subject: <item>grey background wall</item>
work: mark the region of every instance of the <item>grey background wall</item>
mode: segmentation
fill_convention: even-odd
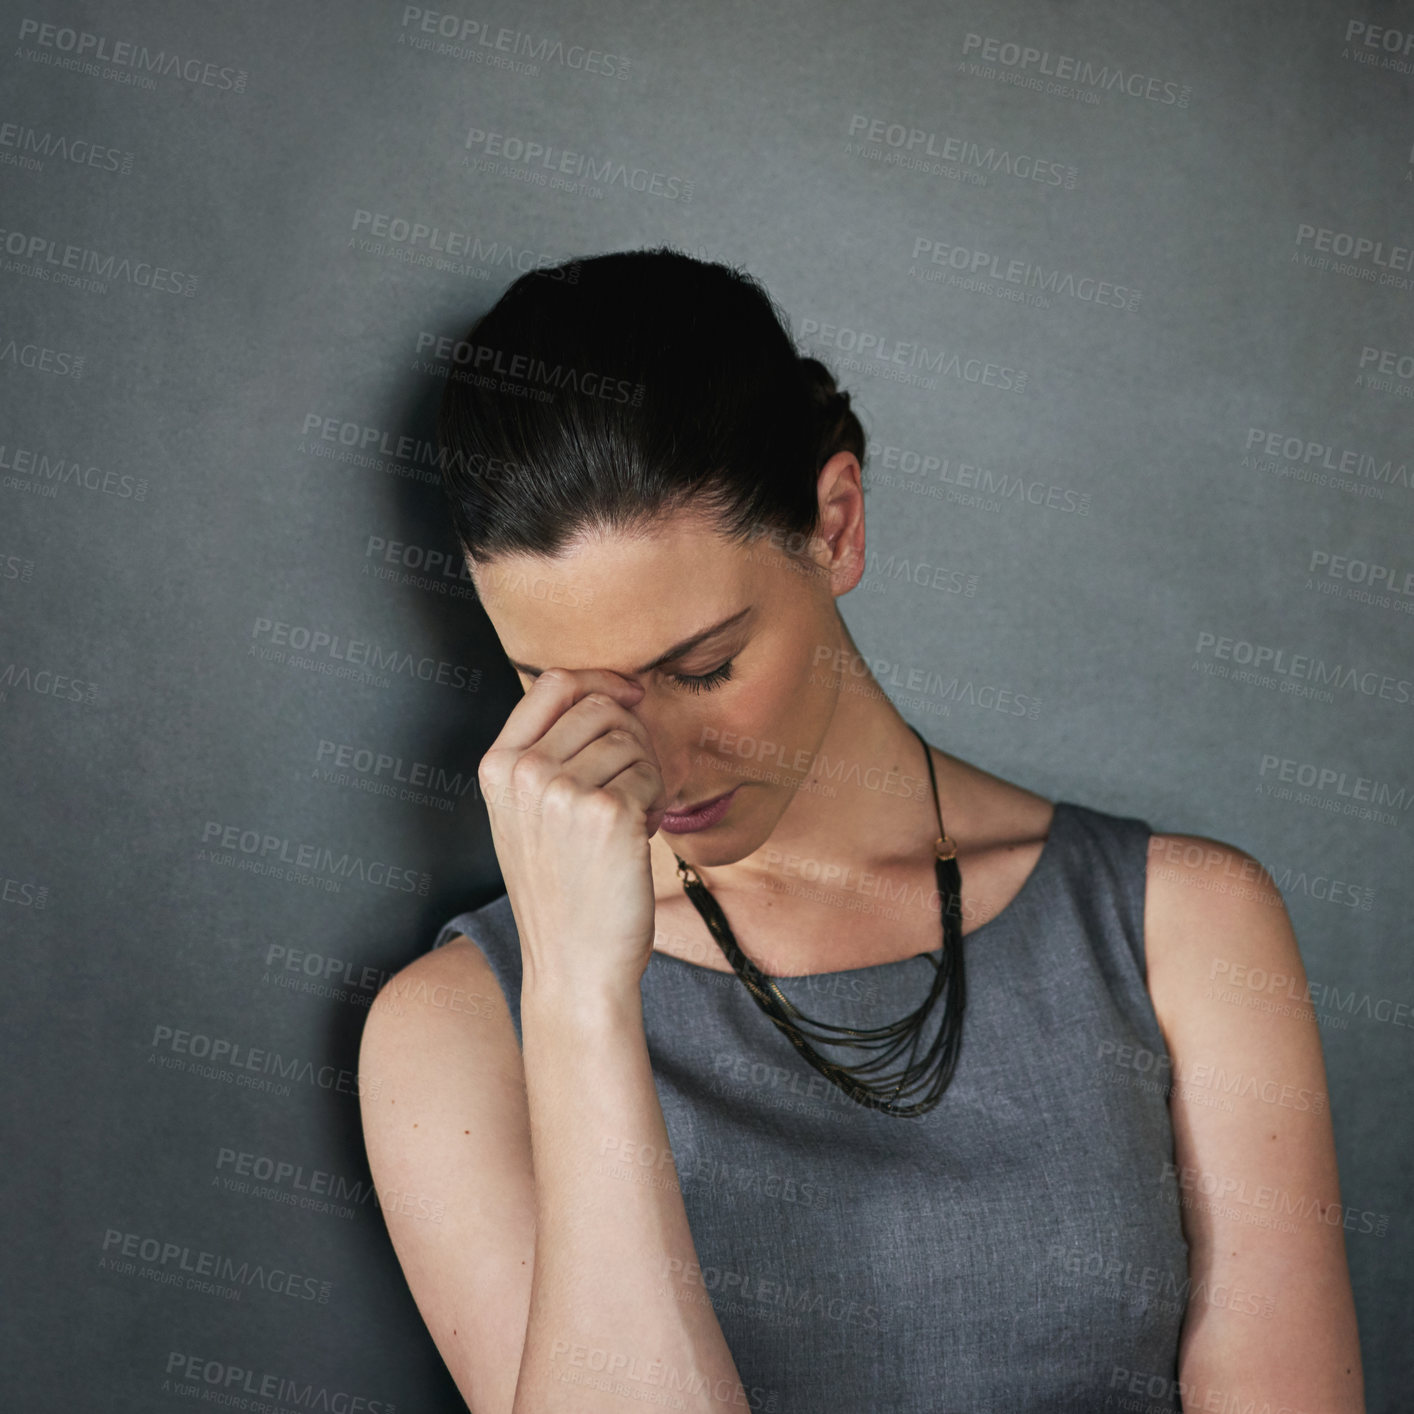
[[[1324,1039],[1371,1410],[1404,1408],[1414,1376],[1409,1097],[1414,556],[1410,397],[1414,395],[1414,13],[1395,4],[653,4],[7,4],[1,129],[0,722],[4,744],[0,917],[6,942],[7,1387],[18,1409],[182,1410],[217,1395],[237,1407],[420,1411],[460,1407],[387,1243],[379,1200],[439,1219],[437,1194],[373,1194],[358,1132],[357,1039],[373,992],[453,914],[500,892],[474,771],[519,690],[459,569],[437,479],[431,422],[461,334],[519,271],[569,255],[662,243],[747,265],[791,312],[800,346],[834,366],[868,427],[870,570],[842,612],[903,712],[942,747],[1035,790],[1241,845],[1273,871],[1296,926]]]

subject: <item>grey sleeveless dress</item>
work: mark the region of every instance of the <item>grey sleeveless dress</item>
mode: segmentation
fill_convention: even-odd
[[[791,1414],[1044,1414],[1049,1411],[1180,1410],[1176,1353],[1190,1284],[1173,1165],[1167,1051],[1146,987],[1143,930],[1148,824],[1061,800],[1039,860],[1012,903],[963,939],[967,1002],[958,1068],[940,1103],[922,1118],[895,1118],[858,1106],[808,1064],[754,1002],[737,976],[653,952],[642,981],[647,1044],[699,1265],[663,1274],[673,1299],[712,1303],[746,1391],[737,1407]],[[878,965],[780,980],[783,993],[813,1020],[874,1027],[913,1011],[927,993],[934,965],[923,955]],[[433,947],[465,932],[489,958],[520,1035],[521,954],[507,896],[447,921]],[[611,1156],[627,1178],[660,1182],[664,1169]],[[828,1059],[856,1063],[865,1053],[820,1045]],[[919,1053],[942,1016],[937,1006]]]

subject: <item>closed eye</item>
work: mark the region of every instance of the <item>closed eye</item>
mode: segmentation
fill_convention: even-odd
[[[669,674],[671,680],[695,693],[711,690],[731,678],[734,659],[728,659],[725,663],[705,675],[693,675]]]

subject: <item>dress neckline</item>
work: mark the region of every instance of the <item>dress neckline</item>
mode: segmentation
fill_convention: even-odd
[[[1039,855],[1014,896],[997,914],[966,934],[962,940],[965,945],[1001,924],[1029,892],[1034,892],[1040,878],[1053,862],[1056,854],[1055,846],[1059,825],[1072,808],[1071,802],[1057,799],[1053,804],[1053,815]],[[863,973],[875,973],[917,961],[924,954],[920,953],[889,961],[841,970],[780,975],[763,974],[772,980],[783,982],[806,981],[823,978],[846,977]],[[662,959],[695,972],[734,977],[736,971],[709,967],[655,949],[650,952],[650,965],[656,959]],[[927,953],[936,959],[941,956],[942,943]]]

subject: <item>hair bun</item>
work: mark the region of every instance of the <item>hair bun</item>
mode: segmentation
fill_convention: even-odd
[[[816,466],[820,467],[839,450],[851,450],[863,466],[866,452],[866,439],[861,425],[852,409],[849,393],[839,389],[834,375],[824,363],[809,355],[798,355],[798,367],[808,395],[818,411],[820,427],[817,437]]]
[[[800,355],[798,361],[801,374],[812,400],[822,407],[828,406],[833,399],[849,395],[840,393],[834,376],[827,366],[812,356]]]

